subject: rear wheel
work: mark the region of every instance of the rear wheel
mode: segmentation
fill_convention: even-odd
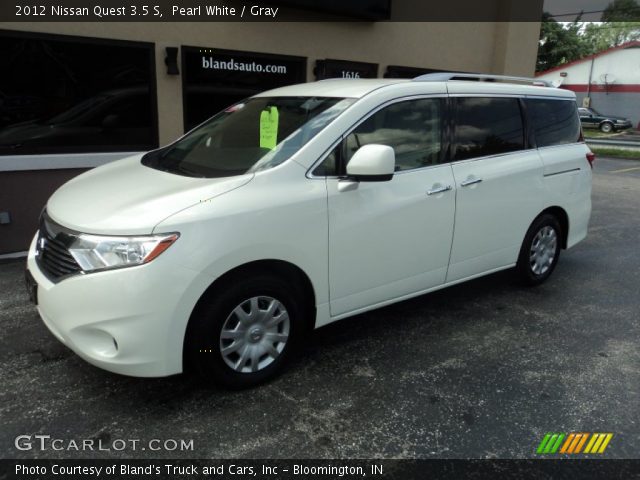
[[[260,274],[247,278],[237,278],[214,291],[203,303],[194,314],[189,325],[185,347],[190,364],[206,378],[231,388],[244,388],[259,384],[277,375],[286,364],[297,346],[301,331],[303,308],[301,297],[286,281],[270,275]]]
[[[520,252],[518,262],[516,268],[522,280],[528,285],[538,285],[544,282],[551,274],[555,268],[560,254],[562,233],[561,227],[556,217],[550,214],[544,214],[535,219],[526,234]]]

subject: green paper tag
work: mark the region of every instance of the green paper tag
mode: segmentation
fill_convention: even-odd
[[[260,147],[263,148],[274,149],[277,143],[278,125],[278,120],[279,116],[277,107],[272,106],[261,112],[260,119]]]

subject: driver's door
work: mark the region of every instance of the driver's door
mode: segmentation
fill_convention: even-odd
[[[444,104],[439,97],[398,102],[379,110],[355,128],[343,141],[341,152],[343,170],[353,154],[360,146],[367,144],[384,144],[394,148],[396,160],[396,172],[391,180],[382,182],[361,182],[351,189],[341,188],[347,180],[334,177],[327,179],[328,196],[330,305],[332,318],[359,311],[443,284],[446,276],[452,240],[455,209],[455,184],[450,164],[441,164],[442,136],[441,120]]]

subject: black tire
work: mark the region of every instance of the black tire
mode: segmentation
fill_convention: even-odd
[[[238,389],[252,387],[273,378],[282,371],[290,359],[297,350],[304,335],[304,306],[303,297],[298,290],[283,279],[267,274],[250,274],[234,277],[208,294],[195,311],[190,320],[185,341],[185,358],[190,368],[195,370],[205,379],[232,389]],[[239,305],[251,306],[244,301],[260,296],[260,302],[268,303],[268,298],[275,299],[284,307],[288,316],[288,338],[276,359],[266,354],[261,362],[272,361],[258,371],[240,372],[233,369],[221,354],[222,342],[235,342],[239,340],[221,340],[222,327],[230,325],[226,321],[236,322],[233,312]],[[251,368],[253,360],[247,357],[244,368]],[[244,342],[250,346],[249,332],[247,332]],[[239,364],[242,360],[240,353],[236,353]]]
[[[516,269],[520,278],[525,285],[531,286],[535,286],[540,284],[547,280],[557,265],[562,245],[563,232],[559,222],[555,216],[550,214],[542,214],[533,221],[526,234],[522,244],[517,264]],[[548,244],[552,239],[552,235],[543,235],[543,232],[549,232],[549,228],[554,230],[555,236],[555,253],[552,255],[536,256],[537,260],[544,259],[543,266],[538,262],[532,261],[533,249],[536,248],[533,241],[538,241],[542,238],[538,236],[539,232]]]
[[[610,122],[603,122],[600,126],[600,128],[601,132],[606,133],[610,133],[614,132],[614,125]]]

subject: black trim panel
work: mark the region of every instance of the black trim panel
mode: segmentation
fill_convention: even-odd
[[[570,169],[552,173],[544,174],[544,177],[549,177],[572,172],[579,171],[582,169],[578,167],[576,168]]]

